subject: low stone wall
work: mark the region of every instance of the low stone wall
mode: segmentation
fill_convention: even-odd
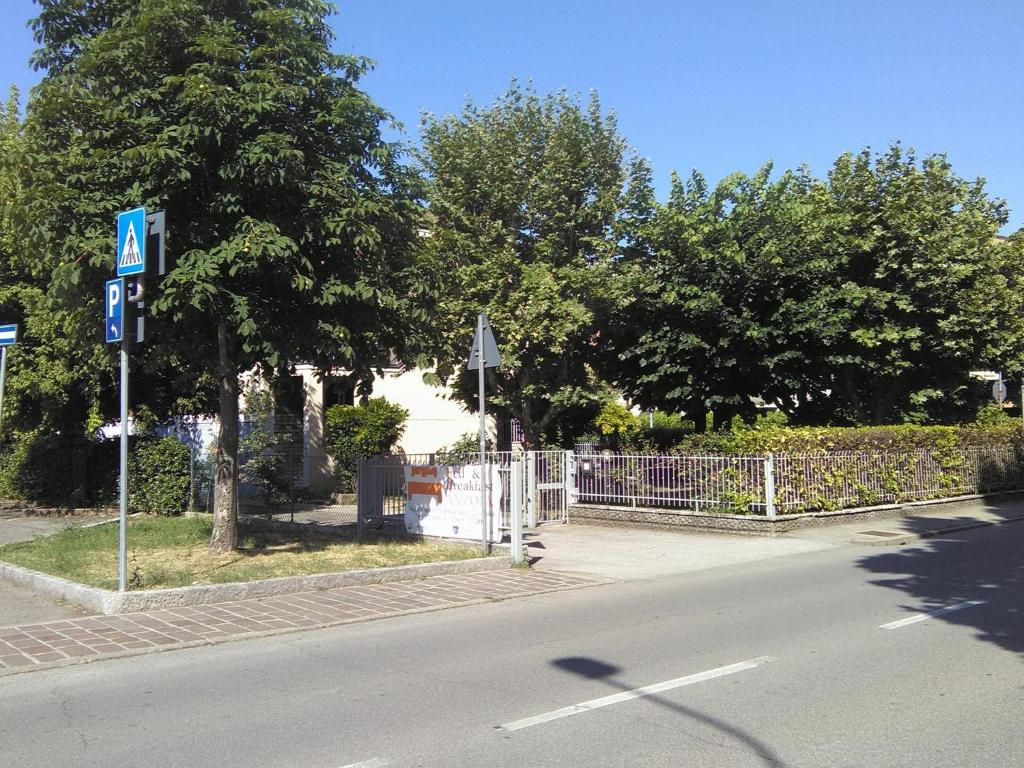
[[[1024,494],[1021,490],[982,495],[976,494],[925,501],[822,512],[813,512],[778,516],[773,518],[757,515],[745,515],[593,504],[577,504],[569,507],[569,522],[582,524],[670,529],[688,529],[707,532],[770,536],[787,532],[799,528],[903,517],[927,513],[928,509],[937,505],[961,503],[986,498]]]

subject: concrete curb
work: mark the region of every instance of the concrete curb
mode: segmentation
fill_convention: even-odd
[[[924,540],[958,532],[995,526],[1024,521],[1024,516],[993,520],[977,521],[919,533],[908,532],[893,536],[874,536],[866,532],[854,534],[851,543],[869,546],[895,546],[904,545],[915,541]]]
[[[63,668],[158,653],[239,642],[321,629],[382,620],[398,617],[436,612],[489,603],[608,585],[614,581],[592,577],[587,583],[533,590],[497,598],[473,598],[463,602],[400,610],[388,614],[358,617],[318,623],[312,625],[259,631],[244,634],[210,638],[93,656],[70,658],[28,666],[0,669],[0,678],[57,668]]]
[[[122,593],[89,586],[0,561],[0,578],[101,614],[110,615],[267,597],[291,593],[419,579],[442,575],[453,575],[510,568],[512,564],[511,554],[501,556],[332,573],[287,577],[214,585],[206,585]]]

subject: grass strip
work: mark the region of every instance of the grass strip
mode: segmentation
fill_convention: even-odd
[[[211,554],[207,548],[212,526],[208,519],[172,517],[141,516],[130,519],[128,531],[128,566],[129,588],[134,590],[249,581],[261,579],[468,559],[481,556],[478,549],[458,543],[433,540],[411,540],[388,538],[366,539],[359,542],[343,535],[329,534],[313,529],[307,531],[249,529],[240,522],[241,549],[224,555]],[[37,537],[31,541],[0,546],[0,560],[89,585],[109,589],[117,589],[117,524],[86,527],[73,526],[51,535]]]

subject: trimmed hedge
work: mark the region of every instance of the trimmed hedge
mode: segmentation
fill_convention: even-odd
[[[133,442],[129,458],[129,506],[134,511],[152,514],[169,515],[180,515],[188,507],[190,483],[190,455],[189,448],[174,438],[141,438]]]
[[[973,424],[957,426],[928,426],[904,425],[865,427],[789,427],[773,425],[743,429],[732,432],[688,436],[672,447],[671,453],[675,455],[713,454],[747,455],[790,454],[910,452],[920,450],[929,450],[939,454],[960,448],[1013,446],[1024,447],[1019,426],[1014,420],[997,424]]]
[[[15,499],[34,501],[48,506],[98,506],[108,504],[116,498],[118,455],[116,442],[91,440],[78,436],[74,437],[57,434],[46,434],[37,430],[16,434],[3,445],[3,455],[0,459],[0,496]]]
[[[0,451],[0,498],[30,501],[47,506],[104,506],[116,502],[118,489],[119,444],[117,440],[88,440],[82,437],[71,439],[61,435],[47,435],[35,431],[17,434],[5,443]],[[132,510],[160,514],[180,514],[187,506],[190,481],[189,448],[172,438],[132,438],[129,459],[129,502]]]
[[[325,437],[328,452],[335,464],[335,473],[342,490],[348,490],[355,479],[359,460],[363,458],[390,453],[403,435],[409,414],[407,410],[382,398],[369,398],[366,405],[335,405],[326,411]]]

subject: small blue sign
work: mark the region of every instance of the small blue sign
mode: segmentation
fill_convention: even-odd
[[[117,217],[117,234],[116,273],[118,277],[140,274],[145,272],[146,216],[145,209],[142,207],[119,213]]]
[[[13,345],[17,342],[18,330],[18,324],[7,324],[5,325],[0,325],[0,347],[4,347]]]
[[[125,299],[124,294],[124,281],[120,279],[106,281],[105,294],[105,334],[107,343],[121,342],[124,338],[123,320]]]

